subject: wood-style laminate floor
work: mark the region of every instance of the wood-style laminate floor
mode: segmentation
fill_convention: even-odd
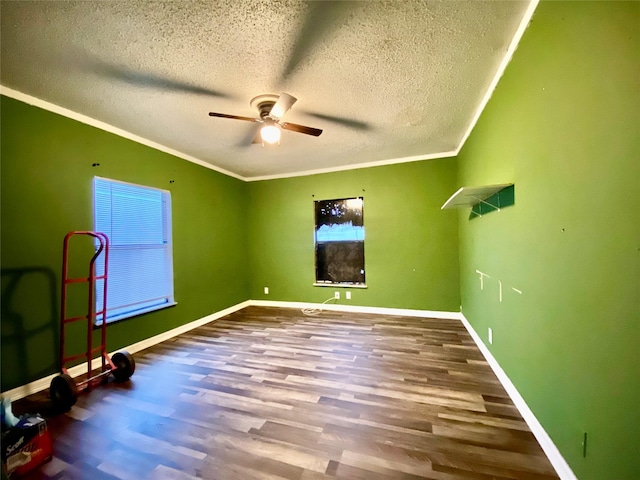
[[[132,380],[123,384],[110,383],[81,395],[69,413],[47,417],[54,442],[54,459],[27,478],[32,479],[131,479],[301,480],[340,479],[360,480],[419,479],[558,479],[552,466],[462,324],[458,321],[332,312],[326,311],[317,316],[305,316],[299,310],[258,307],[250,307],[134,355],[138,366]],[[48,401],[44,392],[18,402],[16,412],[38,409],[46,413]]]

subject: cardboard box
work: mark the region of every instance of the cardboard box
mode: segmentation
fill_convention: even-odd
[[[52,458],[52,449],[51,438],[45,420],[38,415],[26,415],[21,417],[17,425],[2,433],[2,461],[11,478],[19,477],[31,471]]]

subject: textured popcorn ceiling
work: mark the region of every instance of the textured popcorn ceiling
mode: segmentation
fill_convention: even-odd
[[[392,160],[450,154],[458,149],[474,119],[525,14],[530,1],[403,1],[305,2],[294,0],[142,2],[137,1],[1,1],[1,86],[87,116],[244,178],[284,175]],[[324,129],[318,138],[284,130],[279,148],[248,145],[255,127],[253,123],[208,117],[209,111],[248,116],[258,115],[248,102],[258,94],[287,92],[299,99],[283,120]]]

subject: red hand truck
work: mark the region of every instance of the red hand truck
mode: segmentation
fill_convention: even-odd
[[[108,375],[113,374],[115,380],[120,382],[128,380],[135,371],[135,362],[132,355],[125,351],[117,352],[109,358],[106,348],[107,283],[108,273],[109,239],[104,233],[88,231],[72,231],[65,236],[63,252],[61,307],[60,356],[60,367],[61,373],[52,379],[50,386],[50,396],[55,408],[66,412],[76,403],[78,394],[108,380]],[[71,237],[80,235],[93,237],[96,241],[97,246],[96,251],[89,262],[89,272],[87,277],[69,278],[69,245]],[[86,352],[69,356],[65,355],[65,329],[68,324],[80,321],[87,321],[87,345]],[[67,317],[67,309],[68,287],[73,284],[88,283],[88,303],[86,315]],[[76,382],[69,374],[66,364],[85,357],[87,364],[86,378]],[[101,342],[99,346],[93,347],[93,328],[99,315],[102,319],[100,327]],[[96,310],[96,303],[95,298],[97,281],[102,281],[102,303],[100,310]],[[92,365],[96,353],[101,356],[101,367],[94,375]],[[101,267],[102,274],[96,276],[96,262],[100,257],[102,262]]]

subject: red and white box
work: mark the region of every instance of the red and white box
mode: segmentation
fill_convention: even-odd
[[[16,478],[31,471],[52,458],[52,441],[45,421],[40,415],[26,415],[21,417],[17,425],[2,433],[2,459],[5,469],[11,478]]]

